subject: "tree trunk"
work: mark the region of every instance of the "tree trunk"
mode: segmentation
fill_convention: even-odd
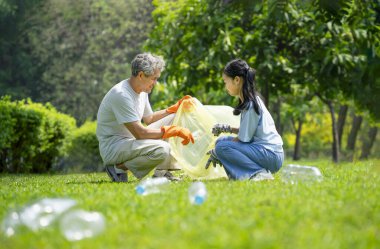
[[[341,148],[341,144],[343,131],[346,119],[348,107],[348,105],[342,105],[340,108],[338,116],[338,121],[337,125],[338,133],[339,148]]]
[[[360,159],[368,159],[369,155],[370,155],[370,151],[376,139],[377,131],[377,127],[371,127],[368,133],[368,135],[367,139],[364,139]]]
[[[334,162],[338,163],[339,161],[339,139],[337,130],[337,126],[335,116],[335,112],[333,106],[332,101],[328,101],[326,102],[330,110],[331,117],[332,121],[332,133],[333,137],[332,150],[332,157]]]
[[[301,133],[303,121],[300,119],[298,119],[298,125],[297,129],[295,123],[294,125],[296,132],[296,139],[294,149],[293,160],[299,160],[301,157],[301,145],[300,141],[301,137]]]
[[[350,133],[348,137],[347,144],[347,149],[352,151],[355,149],[355,145],[357,137],[358,132],[359,132],[362,121],[362,116],[358,116],[354,115],[353,123],[351,129]]]

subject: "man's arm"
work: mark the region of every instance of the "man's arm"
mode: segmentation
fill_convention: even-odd
[[[163,110],[158,111],[154,112],[151,116],[145,117],[143,117],[144,123],[148,125],[169,115],[177,112],[178,108],[179,108],[183,101],[189,101],[194,104],[194,101],[190,95],[185,95],[187,96],[182,97],[177,103]]]
[[[157,111],[152,114],[152,115],[145,117],[143,117],[144,123],[148,125],[169,115],[171,113],[168,113],[165,109],[163,110]]]
[[[133,122],[123,124],[125,125],[125,126],[132,134],[136,139],[161,139],[163,135],[163,131],[162,133],[161,129],[156,129],[148,128],[142,125],[141,122],[137,121]]]

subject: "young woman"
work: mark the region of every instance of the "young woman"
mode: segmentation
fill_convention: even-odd
[[[239,103],[234,110],[234,115],[241,115],[240,128],[234,128],[227,124],[217,124],[213,127],[212,132],[216,136],[223,132],[227,132],[237,134],[237,137],[227,136],[223,136],[217,139],[214,149],[209,152],[210,158],[206,165],[207,169],[211,162],[215,167],[218,162],[223,166],[229,178],[235,180],[249,179],[254,180],[273,179],[272,173],[277,172],[281,167],[284,159],[283,142],[277,131],[272,117],[259,96],[255,88],[255,70],[251,68],[244,60],[236,59],[229,62],[225,67],[223,73],[223,79],[225,83],[226,89],[229,95],[239,97]]]

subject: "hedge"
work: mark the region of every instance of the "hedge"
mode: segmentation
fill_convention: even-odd
[[[71,145],[68,151],[68,156],[64,160],[63,166],[61,170],[68,172],[93,172],[100,171],[104,170],[104,166],[102,162],[99,151],[99,144],[96,135],[96,121],[86,121],[83,125],[74,131]]]
[[[60,157],[64,156],[67,152],[70,145],[72,133],[76,127],[75,119],[67,115],[58,112],[53,106],[48,103],[44,105],[39,103],[33,103],[30,99],[18,101],[11,101],[10,97],[6,96],[0,98],[0,127],[1,131],[0,140],[0,171],[4,172],[19,173],[42,173],[50,170]]]

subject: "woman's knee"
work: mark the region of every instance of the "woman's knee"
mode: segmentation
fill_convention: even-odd
[[[227,154],[225,153],[231,149],[231,148],[229,144],[231,142],[225,141],[221,141],[215,145],[215,152],[216,154],[219,158],[224,156],[225,155]]]
[[[215,145],[219,144],[217,143],[224,141],[222,142],[227,141],[232,141],[234,137],[230,136],[222,136],[220,137],[216,140]]]

